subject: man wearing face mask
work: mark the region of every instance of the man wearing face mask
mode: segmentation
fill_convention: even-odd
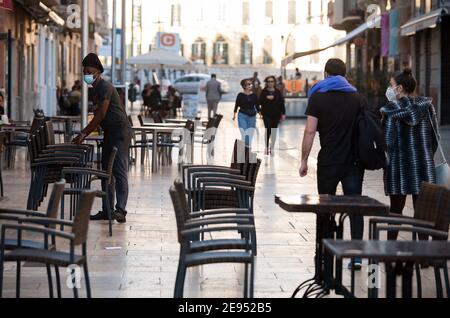
[[[113,179],[109,186],[109,198],[103,198],[103,209],[96,216],[91,216],[91,220],[107,220],[107,199],[112,210],[114,207],[114,195],[116,194],[117,202],[115,210],[112,214],[113,218],[120,223],[126,223],[126,208],[128,197],[128,162],[129,148],[131,143],[132,129],[128,120],[124,106],[122,105],[117,91],[112,84],[104,80],[101,75],[104,71],[102,64],[96,54],[90,53],[84,59],[82,63],[84,75],[84,81],[89,85],[93,85],[94,95],[94,102],[97,106],[93,119],[73,141],[75,144],[81,144],[87,136],[88,136],[100,126],[104,132],[104,138],[102,158],[102,169],[106,171],[110,156],[114,147],[118,148],[113,168]],[[103,183],[102,187],[107,187]]]
[[[321,149],[318,157],[317,178],[319,194],[335,195],[340,182],[345,195],[361,195],[364,175],[364,170],[357,162],[354,146],[354,129],[361,107],[367,107],[367,101],[345,78],[347,70],[344,62],[338,59],[330,59],[325,66],[325,79],[314,86],[309,90],[309,102],[306,113],[307,120],[302,147],[302,152],[300,174],[302,178],[308,175],[308,160],[313,144],[316,133],[319,132],[320,136]],[[362,240],[364,224],[362,216],[352,216],[351,221],[351,235],[353,240]],[[355,269],[361,269],[361,258],[356,258],[354,262]]]

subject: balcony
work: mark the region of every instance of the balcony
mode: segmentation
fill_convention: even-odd
[[[350,31],[354,29],[358,26],[363,23],[365,14],[363,10],[358,6],[358,0],[335,0],[334,3],[330,3],[328,9],[328,13],[330,20],[330,26],[338,30]]]

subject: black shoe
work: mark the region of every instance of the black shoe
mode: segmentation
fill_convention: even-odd
[[[90,216],[90,220],[93,221],[108,220],[108,215],[102,211],[101,211],[96,214],[97,215],[92,215]]]
[[[117,221],[117,222],[122,224],[125,223],[126,223],[126,214],[122,212],[116,211],[115,211],[112,216],[113,219]]]

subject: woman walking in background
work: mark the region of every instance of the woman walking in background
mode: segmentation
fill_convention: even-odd
[[[261,105],[261,110],[266,130],[266,146],[265,155],[271,155],[276,143],[277,135],[277,131],[280,121],[284,121],[286,117],[285,101],[283,96],[281,92],[276,88],[276,80],[275,76],[270,76],[265,79],[266,86],[262,92],[259,102],[259,105]]]
[[[433,142],[433,125],[437,128],[436,114],[430,98],[417,96],[414,94],[417,84],[411,70],[407,69],[398,73],[391,79],[391,86],[387,89],[386,96],[390,102],[380,110],[383,117],[383,124],[388,160],[384,178],[386,195],[390,196],[391,206],[391,213],[402,214],[406,201],[407,195],[412,195],[414,205],[420,192],[422,182],[436,183],[434,156],[437,147]],[[394,241],[397,237],[397,233],[389,233],[387,238]]]
[[[233,120],[235,121],[238,117],[238,125],[242,135],[242,139],[245,143],[247,147],[251,147],[252,140],[256,127],[256,115],[261,113],[257,97],[255,93],[253,93],[253,88],[252,79],[246,79],[241,81],[241,85],[243,90],[237,97],[234,111],[234,115]]]

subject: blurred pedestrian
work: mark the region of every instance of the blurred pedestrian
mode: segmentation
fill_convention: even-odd
[[[222,93],[221,84],[217,79],[216,73],[211,75],[211,80],[208,81],[206,85],[206,97],[208,108],[208,118],[213,118],[217,113],[219,103],[222,97]]]
[[[264,81],[266,85],[261,94],[259,101],[266,131],[266,144],[265,155],[272,155],[275,147],[276,140],[277,136],[277,132],[280,121],[284,121],[286,118],[285,100],[282,94],[276,87],[276,80],[275,76],[269,76]]]
[[[80,102],[81,104],[82,91],[81,93],[82,88],[81,81],[77,80],[76,80],[72,89],[68,96],[70,103],[70,115],[73,116],[79,116],[81,115]]]
[[[435,183],[436,179],[434,159],[434,154],[437,149],[437,141],[434,137],[433,127],[438,128],[435,109],[430,98],[415,95],[417,83],[410,69],[406,69],[402,72],[399,72],[392,77],[386,93],[389,103],[381,108],[382,120],[387,148],[388,162],[384,176],[386,195],[390,196],[391,208],[390,213],[401,215],[405,205],[407,196],[412,195],[414,206],[420,191],[422,182]],[[395,240],[398,234],[394,232],[389,232],[388,239]]]
[[[234,111],[233,122],[238,118],[238,124],[242,137],[242,139],[247,147],[251,147],[253,135],[255,131],[256,127],[256,115],[262,113],[258,104],[258,99],[256,95],[253,91],[252,79],[245,79],[241,81],[241,85],[243,89],[243,92],[239,93],[237,97]]]
[[[261,82],[258,77],[258,72],[254,72],[254,73],[253,77],[251,81],[252,81],[253,89],[252,87],[253,93],[257,96],[258,100],[261,94],[262,89],[261,88]]]

